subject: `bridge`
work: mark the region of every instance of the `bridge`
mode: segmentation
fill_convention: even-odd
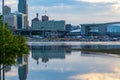
[[[19,35],[28,36],[30,37],[34,35],[39,35],[43,37],[49,36],[52,35],[57,35],[59,37],[66,35],[65,34],[69,32],[70,31],[62,30],[12,30],[13,34],[17,35],[21,34]]]

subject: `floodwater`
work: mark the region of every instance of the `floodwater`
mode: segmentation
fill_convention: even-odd
[[[106,49],[120,48],[120,45],[111,45],[101,44],[103,45],[97,44],[86,44],[82,45],[82,43],[78,43],[78,45],[76,41],[76,44],[73,43],[69,45],[69,43],[67,43],[67,45],[64,43],[59,43],[59,45],[56,43],[39,43],[35,44],[33,43],[29,43],[30,53],[27,57],[27,55],[23,58],[18,58],[18,64],[14,66],[10,67],[10,65],[6,70],[6,80],[120,80],[120,55],[111,54],[103,53],[96,53],[79,51],[75,51],[74,48],[108,48]]]

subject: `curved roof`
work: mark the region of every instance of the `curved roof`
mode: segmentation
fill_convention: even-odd
[[[81,32],[81,29],[75,29],[77,30],[73,30],[70,32]]]
[[[119,26],[120,28],[120,23],[116,24],[112,24],[108,26],[117,26],[118,27]]]
[[[32,21],[40,21],[38,18],[34,18]]]

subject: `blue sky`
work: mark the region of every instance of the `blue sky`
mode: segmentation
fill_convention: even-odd
[[[47,11],[47,15],[49,16],[51,20],[66,20],[66,23],[76,24],[77,25],[83,23],[94,23],[109,22],[120,21],[120,0],[28,0],[27,3],[28,1],[29,11],[29,20],[33,19],[36,15],[36,13],[39,13],[39,16],[41,16],[45,14],[45,10]],[[12,8],[12,12],[18,11],[17,10],[17,8],[18,0],[5,0],[5,4],[11,7]],[[0,4],[1,2],[1,0],[0,0]]]

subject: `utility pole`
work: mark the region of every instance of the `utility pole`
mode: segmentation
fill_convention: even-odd
[[[4,0],[2,0],[2,16],[3,28],[3,40],[4,38],[4,25],[5,27],[4,22]],[[4,62],[2,68],[3,66],[3,80],[5,80],[5,70],[4,65],[5,67]],[[3,55],[5,55],[5,48],[4,51]],[[3,56],[3,58],[4,58],[4,57]]]
[[[4,26],[4,0],[2,0],[2,16],[3,28]]]

